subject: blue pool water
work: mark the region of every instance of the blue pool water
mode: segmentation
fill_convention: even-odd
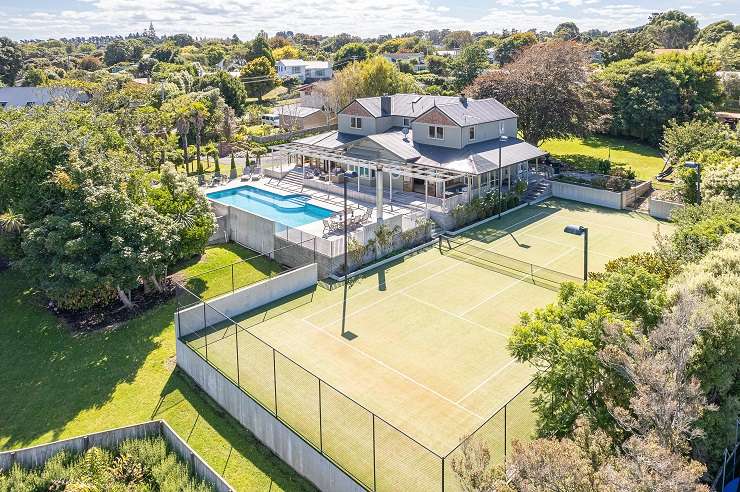
[[[298,194],[288,195],[280,195],[261,189],[249,186],[243,186],[235,188],[209,193],[206,197],[220,203],[233,206],[288,226],[296,227],[327,218],[333,214],[330,210],[307,203],[310,197]]]

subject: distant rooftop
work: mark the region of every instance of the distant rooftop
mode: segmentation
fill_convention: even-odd
[[[18,107],[24,107],[30,105],[44,105],[49,104],[57,100],[64,100],[86,102],[90,97],[82,91],[76,89],[64,87],[2,87],[0,90],[0,106],[9,108]]]
[[[329,68],[329,61],[313,60],[308,61],[300,59],[282,59],[277,61],[285,66],[296,67],[304,66],[308,69],[325,69]]]

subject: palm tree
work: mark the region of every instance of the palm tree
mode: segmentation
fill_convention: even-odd
[[[197,102],[192,105],[192,120],[195,128],[196,136],[196,148],[197,172],[199,175],[203,175],[203,168],[201,160],[201,136],[207,114],[207,109],[203,103]]]
[[[185,108],[177,108],[175,115],[175,124],[177,131],[180,136],[183,149],[183,154],[186,174],[190,173],[189,167],[187,134],[189,133],[190,127],[190,116],[189,111]]]
[[[13,235],[20,234],[25,226],[25,221],[22,215],[14,212],[10,209],[0,215],[0,230],[7,234]]]

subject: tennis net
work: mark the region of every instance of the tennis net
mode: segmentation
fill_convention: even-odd
[[[503,255],[472,244],[471,240],[441,234],[439,238],[439,249],[442,254],[446,254],[479,266],[493,270],[503,274],[511,276],[520,280],[529,280],[535,283],[542,281],[546,287],[558,287],[565,282],[583,283],[582,278]]]

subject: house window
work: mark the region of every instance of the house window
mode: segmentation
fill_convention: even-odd
[[[407,127],[406,128],[410,127],[410,118],[403,118],[403,127]]]
[[[292,67],[292,74],[299,74],[301,70],[300,71],[300,67]]]
[[[323,69],[318,69],[320,70],[315,70],[315,76],[318,77],[324,77],[325,75],[325,73]]]
[[[351,117],[350,127],[353,128],[357,129],[361,129],[362,127],[362,118],[356,117]]]
[[[469,140],[475,140],[475,127],[471,126],[469,129]]]
[[[443,140],[444,138],[444,131],[443,127],[437,126],[430,126],[429,129],[429,138]]]

